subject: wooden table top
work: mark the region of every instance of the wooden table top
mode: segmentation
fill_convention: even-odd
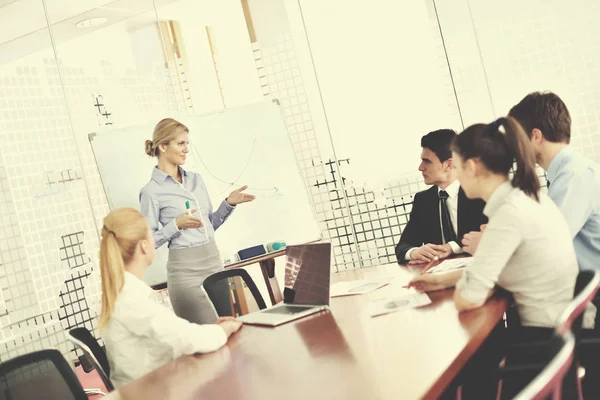
[[[368,313],[369,301],[394,295],[417,272],[413,269],[392,264],[343,272],[332,275],[332,281],[394,277],[391,284],[370,294],[332,298],[329,310],[274,328],[245,325],[233,336],[225,347],[213,353],[202,355],[184,356],[121,388],[120,395],[123,400],[134,399],[160,400],[211,399],[262,400],[275,399],[401,399],[437,398],[502,317],[509,302],[503,297],[493,297],[480,309],[462,313],[457,312],[452,299],[453,290],[430,293],[432,304],[416,309],[410,309],[372,318]]]

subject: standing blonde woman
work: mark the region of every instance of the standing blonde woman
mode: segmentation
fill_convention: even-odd
[[[215,325],[200,325],[189,322],[173,314],[169,309],[158,303],[152,289],[142,281],[144,271],[153,261],[155,250],[152,234],[143,216],[134,208],[120,208],[110,213],[104,220],[100,250],[100,266],[102,286],[102,306],[99,322],[100,332],[106,347],[113,385],[118,387],[145,374],[182,355],[215,351],[225,344],[228,337],[239,329],[242,324],[230,317],[220,318]]]
[[[214,231],[225,222],[237,204],[252,201],[256,197],[242,192],[248,188],[246,185],[234,191],[214,211],[205,183],[200,175],[183,169],[189,149],[189,131],[187,127],[174,119],[167,118],[160,121],[155,127],[152,140],[147,140],[145,146],[147,155],[158,158],[158,165],[153,169],[151,180],[141,189],[140,196],[141,212],[147,219],[153,234],[156,248],[168,243],[169,253],[167,268],[167,281],[171,302],[176,315],[196,323],[213,323],[217,318],[215,308],[203,290],[202,283],[207,276],[223,269],[223,263],[214,239]],[[224,280],[222,289],[223,296],[215,306],[221,311],[229,308],[228,291]],[[186,204],[190,205],[190,213],[186,213]]]

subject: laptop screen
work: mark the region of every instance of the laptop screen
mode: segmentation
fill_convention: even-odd
[[[330,268],[331,262],[331,243],[319,243],[317,244],[312,244],[292,246],[286,246],[285,288],[283,294],[284,302],[290,304],[323,305],[329,305],[330,276],[331,272]]]

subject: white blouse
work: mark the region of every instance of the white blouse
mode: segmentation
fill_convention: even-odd
[[[466,267],[456,287],[464,299],[472,303],[479,303],[485,300],[487,293],[497,285],[512,293],[523,326],[552,327],[556,325],[558,318],[573,298],[575,282],[578,274],[578,266],[573,244],[567,223],[555,204],[545,195],[541,193],[539,203],[518,189],[513,187],[510,182],[506,182],[496,189],[484,208],[484,214],[490,218],[471,263]]]
[[[178,317],[169,309],[158,303],[151,287],[129,272],[125,272],[125,283],[115,303],[114,311],[108,323],[101,333],[106,349],[111,372],[110,377],[113,384],[118,387],[140,377],[182,355],[215,351],[226,343],[227,336],[224,330],[216,324],[204,325],[195,324]]]

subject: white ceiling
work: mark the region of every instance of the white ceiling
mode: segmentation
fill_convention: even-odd
[[[141,14],[154,11],[154,4],[152,0],[46,0],[46,6],[54,40],[57,44],[78,37],[118,22],[123,21]],[[44,10],[42,0],[0,0],[0,65],[39,51],[50,46],[50,37],[48,33],[48,24]],[[103,17],[108,19],[106,23],[98,27],[83,28],[77,28],[76,24],[80,21],[96,17]],[[159,0],[157,6],[173,2],[178,0]]]

